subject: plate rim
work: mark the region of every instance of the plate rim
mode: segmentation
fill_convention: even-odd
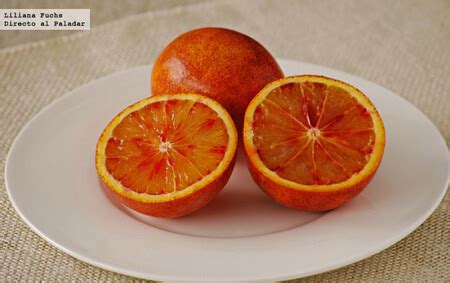
[[[180,278],[176,275],[171,276],[152,274],[150,278],[148,273],[141,272],[128,269],[118,266],[114,266],[85,256],[69,249],[60,244],[55,240],[48,237],[28,220],[18,206],[13,197],[9,183],[8,173],[13,152],[22,136],[33,124],[37,119],[56,104],[63,100],[73,96],[81,89],[88,87],[100,81],[109,79],[131,71],[137,69],[145,67],[152,66],[150,63],[145,65],[140,65],[108,74],[102,77],[96,78],[82,85],[75,88],[56,98],[37,112],[28,120],[17,134],[10,146],[5,159],[4,177],[5,187],[8,197],[14,209],[19,216],[31,230],[47,242],[61,251],[81,261],[105,270],[133,277],[145,279],[166,281],[173,280],[185,280]],[[306,272],[302,271],[285,274],[274,275],[270,277],[242,279],[251,282],[265,280],[286,280],[305,277],[322,273],[338,269],[370,257],[392,246],[416,230],[421,224],[425,222],[441,203],[448,189],[450,174],[447,173],[446,187],[442,189],[435,201],[423,215],[415,220],[413,224],[399,231],[391,237],[383,241],[380,241],[376,248],[364,250],[367,252],[351,257],[343,257],[343,260],[324,265]],[[281,65],[290,64],[302,64],[309,67],[321,69],[332,72],[337,72],[341,74],[364,82],[382,89],[387,93],[396,97],[407,103],[410,107],[414,108],[439,135],[439,140],[446,146],[446,142],[442,134],[433,122],[416,106],[401,96],[378,84],[361,77],[357,76],[335,68],[305,62],[293,59],[288,59],[276,57],[277,62]],[[228,282],[229,280],[204,279],[199,281]],[[449,172],[450,154],[447,154],[446,162],[447,172]]]

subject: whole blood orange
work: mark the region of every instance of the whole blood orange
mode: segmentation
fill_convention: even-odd
[[[275,60],[263,46],[253,39],[236,31],[222,28],[201,28],[184,33],[167,45],[157,59],[152,71],[151,80],[152,95],[160,95],[183,92],[192,92],[205,95],[218,101],[225,107],[233,118],[238,129],[242,129],[242,124],[245,111],[248,104],[255,95],[268,83],[283,77],[283,73]]]
[[[224,186],[227,182],[233,169],[237,144],[237,131],[230,116],[220,104],[209,98],[194,94],[177,94],[169,96],[150,97],[128,107],[116,116],[105,129],[99,138],[96,151],[96,169],[108,192],[119,202],[139,212],[149,215],[172,218],[188,214],[197,210],[209,203]]]
[[[285,206],[307,211],[326,211],[340,206],[363,190],[371,180],[380,164],[383,155],[385,143],[385,131],[381,118],[373,105],[363,93],[349,84],[326,77],[307,75],[281,79],[268,85],[251,101],[246,112],[243,133],[245,149],[251,174],[260,187],[272,198]]]

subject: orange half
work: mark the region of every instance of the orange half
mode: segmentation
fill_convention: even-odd
[[[266,193],[278,202],[289,207],[310,211],[322,211],[336,208],[359,193],[371,180],[380,164],[383,155],[385,143],[385,131],[381,118],[372,103],[361,91],[346,83],[322,76],[305,75],[284,78],[267,85],[251,102],[246,110],[243,136],[245,149],[251,173],[255,180]]]
[[[196,94],[176,94],[176,95],[152,97],[140,101],[128,107],[116,116],[104,130],[98,141],[96,153],[96,167],[98,174],[112,196],[121,203],[141,213],[162,217],[176,217],[188,214],[199,209],[209,203],[228,181],[234,165],[237,143],[237,133],[231,117],[221,105],[213,100]]]

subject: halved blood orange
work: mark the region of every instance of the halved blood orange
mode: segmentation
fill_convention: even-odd
[[[385,130],[381,119],[375,107],[361,91],[346,83],[326,77],[310,75],[304,75],[284,78],[269,84],[253,99],[246,110],[243,134],[246,154],[250,171],[254,179],[269,196],[278,202],[289,207],[307,211],[326,211],[340,206],[363,190],[371,180],[380,164],[383,155],[385,143]]]
[[[231,117],[220,104],[206,97],[194,94],[176,94],[176,95],[152,97],[140,101],[128,107],[116,116],[104,130],[98,141],[96,152],[96,167],[98,174],[112,196],[121,203],[139,212],[149,215],[172,218],[188,214],[201,208],[211,201],[227,182],[233,169],[237,144],[237,133]]]

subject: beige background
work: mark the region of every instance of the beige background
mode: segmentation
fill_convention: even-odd
[[[14,138],[23,125],[36,113],[54,99],[85,83],[113,72],[153,62],[163,46],[181,32],[200,26],[223,26],[239,30],[257,39],[277,57],[289,58],[327,66],[345,71],[375,82],[401,95],[421,109],[438,126],[448,145],[450,137],[450,2],[445,0],[427,1],[386,1],[241,1],[94,1],[59,1],[39,0],[31,3],[8,0],[0,2],[0,8],[91,8],[92,31],[88,32],[12,32],[0,31],[0,131],[0,257],[0,281],[109,281],[114,280],[131,281],[135,279],[102,270],[83,263],[59,251],[42,240],[19,219],[6,195],[4,183],[4,160]],[[409,236],[390,248],[365,260],[337,270],[300,280],[297,282],[332,281],[417,281],[450,282],[450,237],[449,192],[442,203],[427,221]]]

